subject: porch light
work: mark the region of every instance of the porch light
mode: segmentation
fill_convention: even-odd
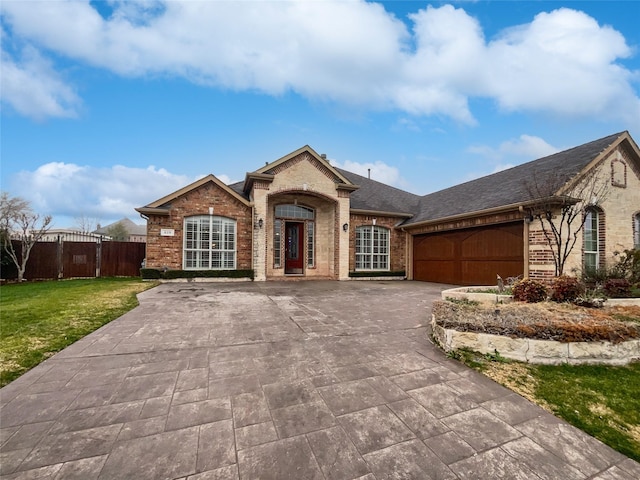
[[[344,223],[342,227],[343,231],[346,232],[348,231],[349,225],[348,223]]]
[[[261,218],[257,221],[256,225],[258,229],[262,229],[264,224],[264,222],[262,218]]]

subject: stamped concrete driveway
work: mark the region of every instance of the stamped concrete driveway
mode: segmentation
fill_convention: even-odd
[[[139,307],[70,347],[1,390],[1,471],[3,478],[164,479],[380,480],[385,479],[640,479],[640,466],[488,379],[447,358],[428,341],[427,328],[431,302],[444,286],[423,283],[374,281],[367,282],[201,283],[165,284],[141,294]]]

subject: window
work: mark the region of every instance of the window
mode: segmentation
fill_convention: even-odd
[[[216,216],[203,216],[186,217],[184,229],[184,269],[213,270],[227,270],[236,268],[236,222],[232,219]]]
[[[314,230],[315,225],[314,222],[307,222],[306,226],[307,228],[307,267],[313,267],[315,262],[314,255],[314,247],[315,243]]]
[[[297,205],[287,204],[289,205],[279,205],[275,207],[275,217],[282,217],[298,219],[314,219],[314,210],[310,208]]]
[[[636,249],[640,249],[640,213],[636,213],[634,217],[634,248]]]
[[[595,210],[591,209],[586,212],[584,228],[584,266],[585,270],[594,271],[598,269],[599,263],[599,227],[599,213]]]
[[[389,270],[389,229],[377,226],[362,226],[356,228],[356,270]]]
[[[282,235],[281,232],[282,226],[282,222],[279,218],[274,221],[274,236],[273,241],[274,263],[274,268],[281,268],[281,250],[282,246],[281,239]]]

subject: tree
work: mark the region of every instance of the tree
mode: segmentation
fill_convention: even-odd
[[[23,281],[24,274],[31,250],[36,243],[43,237],[50,227],[52,217],[48,215],[42,217],[31,209],[29,202],[19,197],[13,197],[3,191],[0,195],[0,234],[3,249],[17,267],[19,282]],[[20,248],[17,253],[12,240],[20,241]]]
[[[124,225],[120,221],[111,226],[106,230],[106,234],[114,241],[127,241],[129,237],[129,233]]]
[[[584,227],[587,209],[595,207],[605,199],[608,193],[609,183],[604,175],[600,177],[598,168],[594,167],[581,176],[571,180],[557,173],[546,175],[542,178],[534,175],[531,181],[524,182],[533,203],[530,215],[539,220],[544,237],[552,253],[555,266],[555,276],[560,276],[564,274],[565,265]]]
[[[96,229],[101,227],[100,226],[98,218],[91,218],[83,213],[79,216],[74,218],[74,225],[77,229],[83,233],[90,233]]]

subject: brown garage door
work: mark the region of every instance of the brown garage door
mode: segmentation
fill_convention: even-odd
[[[414,236],[413,269],[415,280],[465,285],[496,285],[496,274],[504,278],[523,274],[524,264],[523,223],[512,223],[430,234]]]

